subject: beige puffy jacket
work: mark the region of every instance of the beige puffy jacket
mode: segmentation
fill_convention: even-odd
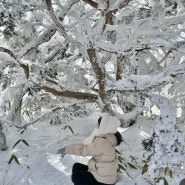
[[[88,162],[88,171],[91,172],[97,181],[102,183],[109,184],[113,184],[115,183],[117,178],[117,174],[118,160],[115,152],[115,148],[114,148],[117,144],[117,140],[114,134],[105,134],[107,135],[99,136],[95,137],[91,144],[86,145],[80,144],[73,144],[66,146],[65,150],[66,154],[78,155],[83,156],[92,156],[92,157]]]

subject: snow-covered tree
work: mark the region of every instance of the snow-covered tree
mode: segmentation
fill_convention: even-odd
[[[161,114],[157,117],[153,130],[152,137],[143,141],[146,151],[147,152],[143,155],[149,164],[149,173],[152,178],[158,178],[164,173],[165,169],[170,169],[170,170],[177,166],[181,167],[182,166],[184,165],[185,155],[185,143],[181,135],[180,135],[178,126],[176,120],[175,108],[171,101],[167,98],[157,94],[153,94],[150,98],[152,102],[156,105],[157,105],[160,110]]]
[[[29,125],[39,118],[36,116],[45,115],[44,111],[49,109],[49,113],[54,113],[55,118],[54,123],[58,120],[57,116],[62,114],[69,117],[68,110],[71,112],[82,110],[83,115],[90,106],[81,106],[84,105],[95,103],[104,111],[117,115],[123,122],[123,126],[127,126],[133,124],[136,119],[137,115],[142,113],[145,101],[149,94],[170,94],[173,99],[174,96],[184,110],[184,91],[185,83],[184,79],[185,67],[184,59],[185,43],[185,5],[184,0],[175,1],[173,0],[123,0],[44,0],[40,1],[12,0],[0,1],[0,38],[1,42],[0,49],[1,102],[0,107],[3,112],[0,116],[1,122],[4,125],[11,123],[19,127]],[[164,107],[159,106],[162,112]]]

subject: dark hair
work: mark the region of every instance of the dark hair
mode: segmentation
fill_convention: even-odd
[[[185,185],[185,179],[182,179],[179,185]]]
[[[122,136],[118,131],[114,134],[117,140],[117,146],[120,145],[123,140]]]
[[[102,118],[103,117],[99,117],[98,120],[98,124],[100,125]]]

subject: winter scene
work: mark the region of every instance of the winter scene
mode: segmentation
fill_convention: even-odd
[[[185,185],[185,0],[46,0],[0,0],[0,185]]]

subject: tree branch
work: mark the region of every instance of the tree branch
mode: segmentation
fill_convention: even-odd
[[[81,0],[84,2],[88,4],[93,7],[93,8],[98,9],[98,4],[95,2],[91,0]]]
[[[102,70],[98,64],[97,59],[96,52],[94,48],[90,48],[92,49],[88,49],[87,51],[91,65],[98,81],[99,89],[99,93],[102,100],[103,101],[105,97],[104,98],[105,92],[105,83],[104,85],[105,79],[105,74]]]
[[[79,99],[88,100],[94,102],[98,99],[98,96],[97,95],[88,93],[76,92],[66,90],[64,91],[60,91],[50,87],[38,84],[37,83],[32,81],[32,83],[33,83],[43,90],[52,94],[56,96],[66,97],[71,98]]]
[[[66,8],[65,8],[60,4],[59,0],[56,0],[56,2],[57,2],[59,7],[62,9],[63,15],[59,17],[58,17],[60,21],[63,21],[65,16],[66,16],[67,12],[71,9],[72,6],[78,2],[80,1],[78,0],[72,0],[74,1],[70,3],[72,4],[68,4],[70,5]]]
[[[21,68],[23,68],[25,75],[28,80],[29,76],[29,69],[28,65],[22,64],[18,59],[14,53],[10,50],[6,48],[2,47],[0,47],[0,51],[7,53],[7,54],[15,60],[18,64],[18,66],[19,64]]]
[[[106,90],[109,91],[113,90],[118,91],[135,91],[133,92],[139,91],[143,91],[157,87],[165,83],[169,83],[173,82],[175,76],[183,74],[185,73],[185,63],[182,64],[174,65],[170,67],[162,72],[156,75],[151,76],[149,75],[133,75],[129,77],[122,80],[119,80],[107,88]]]
[[[52,0],[46,0],[46,2],[47,8],[50,14],[52,19],[56,26],[61,32],[63,36],[66,40],[70,40],[69,39],[64,28],[60,22],[57,18],[52,7]]]
[[[36,39],[38,41],[36,42],[34,41],[26,45],[24,45],[26,46],[22,48],[20,54],[19,52],[20,58],[21,58],[27,54],[33,49],[38,47],[40,45],[45,42],[48,42],[56,32],[56,29],[55,28],[51,28],[47,30],[43,33],[43,34]]]

